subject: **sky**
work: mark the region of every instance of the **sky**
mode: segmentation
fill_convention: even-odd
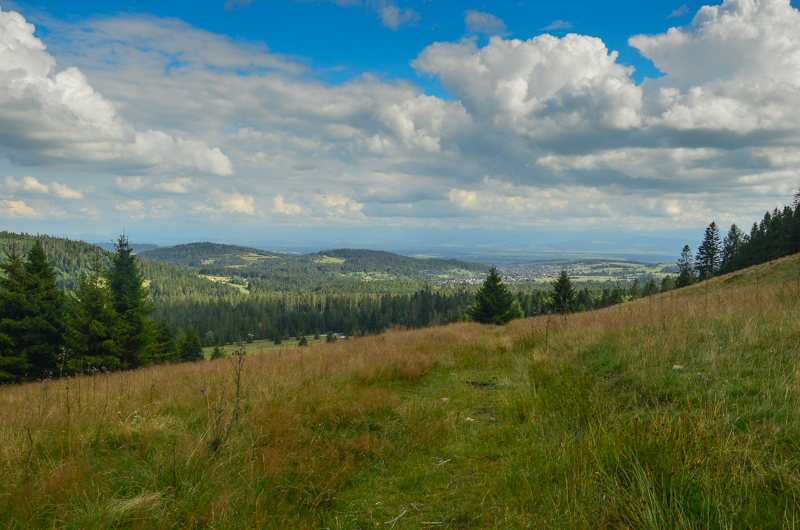
[[[789,0],[735,0],[709,6],[699,2],[567,1],[461,2],[441,0],[252,0],[24,2],[0,2],[0,224],[5,230],[66,235],[100,242],[125,229],[135,241],[168,244],[202,239],[278,248],[317,249],[343,246],[440,252],[450,249],[535,251],[555,242],[617,239],[662,241],[676,255],[681,238],[694,245],[709,222],[747,227],[769,209],[789,204],[800,183],[800,14]]]

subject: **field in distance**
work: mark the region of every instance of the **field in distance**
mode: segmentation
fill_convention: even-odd
[[[593,312],[515,320],[504,328],[466,323],[265,352],[217,360],[34,383],[0,388],[0,525],[7,528],[340,528],[780,528],[800,524],[800,359],[800,254],[686,288]]]

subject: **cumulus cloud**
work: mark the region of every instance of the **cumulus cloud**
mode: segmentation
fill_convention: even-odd
[[[116,211],[127,212],[140,212],[146,208],[143,202],[139,200],[129,200],[124,203],[116,204]]]
[[[6,200],[2,201],[6,207],[6,214],[12,217],[36,217],[38,216],[37,212],[23,201]]]
[[[241,194],[234,190],[230,193],[226,193],[219,189],[212,191],[211,196],[215,203],[225,211],[233,213],[243,213],[249,215],[253,215],[255,211],[254,204],[254,197]]]
[[[154,189],[165,192],[175,194],[187,194],[195,188],[195,184],[190,178],[177,178],[170,181],[161,183],[154,185]]]
[[[649,125],[679,131],[701,131],[712,134],[696,135],[692,141],[710,144],[720,141],[719,131],[737,134],[730,141],[740,144],[797,142],[800,102],[800,12],[791,6],[789,0],[726,0],[721,6],[702,6],[690,25],[671,29],[666,33],[652,36],[640,35],[632,37],[629,42],[667,75],[657,80],[650,80],[645,84],[648,94],[646,101]],[[679,143],[686,135],[672,135]],[[764,132],[781,132],[776,137]]]
[[[427,47],[412,64],[419,72],[438,76],[448,90],[457,95],[470,113],[533,139],[544,140],[568,133],[574,135],[593,129],[630,129],[641,125],[642,92],[630,79],[632,68],[616,63],[617,53],[608,51],[601,39],[572,34],[560,39],[546,34],[526,41],[493,37],[485,48],[478,49],[474,41],[466,40],[459,43],[437,43]]]
[[[18,181],[8,175],[3,182],[2,190],[14,193],[24,193],[38,195],[48,195],[59,198],[66,199],[83,199],[83,192],[69,188],[68,186],[53,182],[49,184],[44,184],[34,177],[26,176]]]
[[[141,176],[135,176],[131,177],[115,177],[115,184],[118,189],[129,192],[134,191],[138,191],[149,187],[150,183]]]
[[[628,67],[599,38],[583,35],[541,35],[527,40],[492,37],[484,47],[476,39],[430,44],[412,63],[418,74],[437,77],[454,97],[453,101],[427,95],[412,82],[365,75],[334,85],[323,82],[306,64],[172,20],[128,16],[92,19],[79,28],[68,28],[59,62],[76,65],[75,84],[92,89],[97,105],[78,106],[88,116],[74,130],[106,128],[97,138],[119,131],[121,140],[85,143],[78,134],[70,143],[57,137],[46,145],[71,160],[92,156],[108,166],[129,160],[113,183],[111,210],[156,214],[155,197],[162,201],[157,215],[166,217],[188,211],[213,219],[270,217],[276,222],[335,223],[428,222],[452,222],[462,226],[540,226],[557,219],[559,226],[634,222],[642,226],[692,226],[720,208],[745,210],[753,198],[787,194],[800,182],[799,134],[800,20],[788,0],[734,1],[701,10],[690,25],[658,35],[632,37],[630,42],[666,74],[637,86]],[[56,187],[41,176],[36,182],[14,181],[38,213],[46,192],[55,199]],[[473,31],[499,26],[487,13],[473,12]],[[241,194],[215,178],[234,172]],[[359,2],[368,11],[394,5]],[[39,76],[58,83],[52,66]],[[91,71],[91,85],[76,76]],[[57,32],[51,32],[48,43],[60,41]],[[11,150],[7,140],[0,140],[0,149]]]
[[[478,33],[488,35],[499,35],[506,33],[506,25],[503,20],[492,14],[473,10],[466,10],[464,14],[466,30],[471,33]]]
[[[290,203],[286,203],[282,195],[279,194],[274,197],[273,202],[273,212],[278,213],[289,215],[298,215],[303,213],[303,208],[299,205]]]
[[[17,162],[39,165],[69,164],[90,167],[122,168],[135,166],[154,171],[179,169],[192,170],[218,175],[229,175],[233,173],[231,162],[219,149],[210,149],[204,142],[174,138],[160,131],[138,132],[118,114],[114,105],[93,89],[86,77],[78,68],[73,67],[57,72],[55,59],[47,52],[43,43],[34,34],[35,28],[18,13],[0,11],[0,153]]]

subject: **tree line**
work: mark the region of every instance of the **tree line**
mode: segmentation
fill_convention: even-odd
[[[695,254],[689,245],[684,246],[677,264],[680,270],[676,283],[679,288],[713,276],[729,273],[800,252],[800,189],[795,193],[793,205],[767,212],[759,222],[754,222],[748,234],[741,230],[734,222],[722,240],[720,230],[714,221],[705,230],[703,239]]]

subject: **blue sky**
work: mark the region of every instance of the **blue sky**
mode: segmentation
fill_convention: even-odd
[[[42,2],[34,5],[0,1],[0,217],[6,229],[101,238],[125,226],[135,238],[160,242],[211,239],[276,245],[412,247],[531,249],[559,240],[595,239],[607,232],[628,236],[692,237],[709,223],[749,225],[767,209],[788,203],[800,183],[800,12],[787,0],[738,0],[722,3],[472,2],[377,0],[210,2]]]

